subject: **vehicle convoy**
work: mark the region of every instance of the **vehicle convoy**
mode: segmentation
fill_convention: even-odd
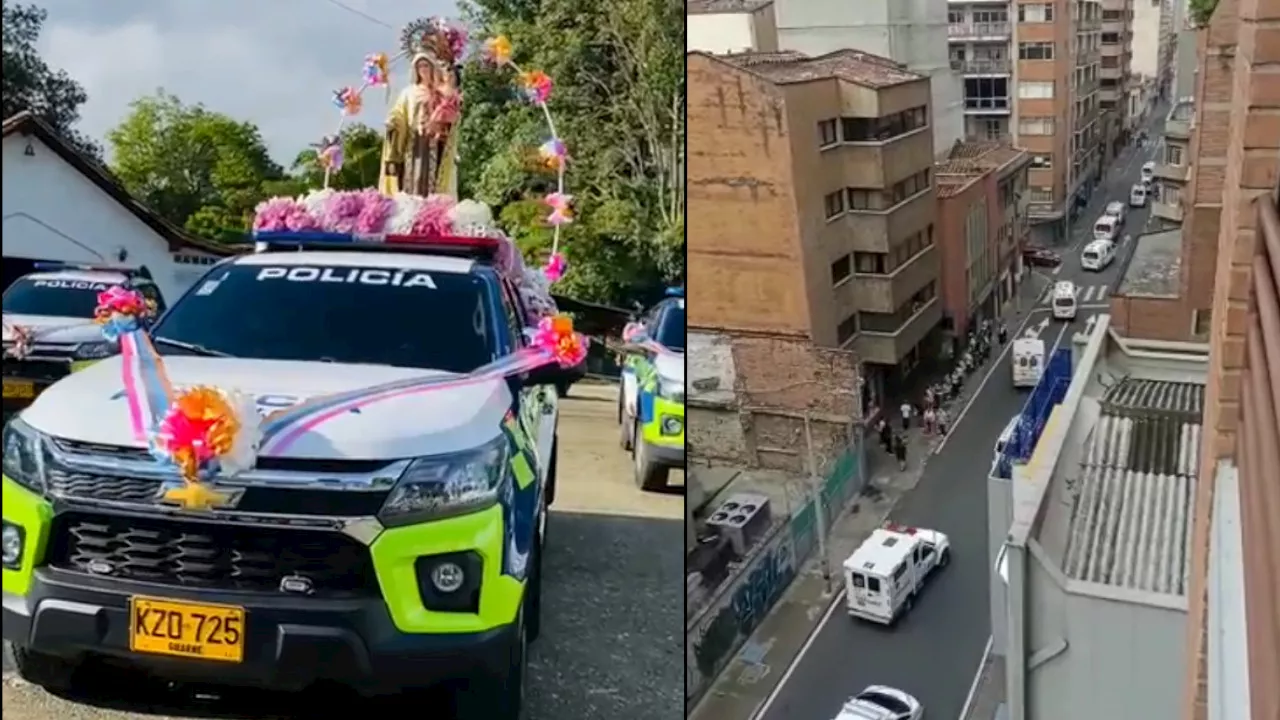
[[[873,532],[843,563],[846,587],[848,613],[852,616],[888,625],[894,624],[911,606],[933,571],[946,566],[950,558],[949,537],[937,531],[888,524]]]
[[[685,467],[685,349],[686,327],[685,299],[679,290],[672,290],[672,295],[653,307],[625,331],[626,353],[619,390],[618,413],[622,447],[633,454],[636,485],[647,491],[663,490],[667,485],[670,469]]]
[[[1011,352],[1012,381],[1015,388],[1033,388],[1039,381],[1043,372],[1046,348],[1044,340],[1038,337],[1022,337],[1014,340],[1012,345]]]
[[[115,344],[104,339],[100,327],[93,322],[98,294],[115,285],[126,285],[136,289],[155,304],[157,313],[163,311],[165,304],[161,291],[145,270],[112,266],[74,265],[59,263],[37,263],[37,271],[17,279],[3,294],[3,411],[6,418],[29,405],[38,394],[58,379],[116,352]]]
[[[922,720],[924,711],[923,705],[913,696],[901,690],[881,685],[874,685],[868,687],[845,702],[835,720]]]
[[[1113,201],[1108,203],[1103,214],[1112,216],[1116,218],[1121,226],[1125,224],[1127,213],[1127,207],[1125,203],[1118,201]]]
[[[1146,182],[1132,185],[1130,190],[1129,203],[1131,207],[1144,207],[1147,203],[1148,197],[1150,193]]]
[[[1108,240],[1093,240],[1084,247],[1081,256],[1081,269],[1092,271],[1102,271],[1112,263],[1117,251],[1115,242]]]
[[[1094,240],[1102,240],[1110,242],[1114,242],[1118,236],[1122,221],[1117,216],[1109,214],[1104,214],[1098,218],[1094,225],[1093,236]]]
[[[1077,315],[1078,308],[1077,303],[1077,288],[1071,281],[1059,281],[1054,286],[1051,292],[1052,314],[1055,319],[1074,320]]]

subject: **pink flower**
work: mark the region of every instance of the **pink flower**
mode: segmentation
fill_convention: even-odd
[[[305,207],[295,203],[295,207],[291,208],[284,217],[284,221],[285,229],[296,232],[311,231],[319,230],[319,224],[315,218],[309,213]]]
[[[457,122],[461,111],[461,99],[459,94],[455,92],[450,92],[439,95],[437,102],[431,113],[430,122],[440,125],[451,125]]]
[[[370,235],[384,233],[386,225],[394,209],[395,203],[391,198],[375,190],[367,190],[360,193],[363,197],[363,208],[356,219],[356,233]]]
[[[567,270],[567,262],[564,256],[559,253],[553,253],[543,271],[547,279],[551,283],[558,282],[564,275]]]
[[[449,215],[454,203],[451,198],[441,195],[431,195],[419,210],[412,227],[412,234],[432,237],[452,234],[453,230]]]
[[[357,220],[364,208],[364,198],[358,192],[338,192],[331,196],[325,204],[321,219],[321,226],[329,232],[350,233],[355,231]]]
[[[276,197],[259,203],[255,209],[254,230],[270,232],[287,230],[286,218],[295,210],[300,207],[293,199],[284,197]]]

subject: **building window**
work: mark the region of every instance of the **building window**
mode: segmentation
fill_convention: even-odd
[[[858,313],[855,312],[841,322],[837,327],[837,336],[838,344],[842,345],[852,338],[857,334],[858,326]]]
[[[1051,117],[1022,117],[1019,123],[1019,132],[1023,135],[1033,135],[1038,136],[1053,135],[1055,131],[1055,118]]]
[[[831,264],[831,275],[833,285],[839,284],[850,276],[851,272],[851,263],[850,256],[846,254]]]
[[[1054,59],[1054,47],[1053,43],[1047,42],[1026,42],[1024,43],[1019,43],[1019,59],[1024,60],[1050,60]]]
[[[1004,121],[997,118],[988,118],[983,120],[983,127],[986,140],[994,141],[1003,139],[1006,134]]]
[[[1103,56],[1101,59],[1101,67],[1105,69],[1114,69],[1120,67],[1118,62],[1119,58],[1114,56]]]
[[[1024,81],[1019,83],[1019,98],[1024,99],[1053,99],[1054,95],[1055,85],[1054,81]]]
[[[1212,309],[1198,309],[1193,311],[1193,324],[1192,335],[1201,338],[1207,338],[1210,332],[1212,317]]]
[[[963,24],[965,21],[965,16],[963,11],[953,9],[948,11],[948,23],[954,25]]]
[[[861,252],[855,252],[854,259],[857,273],[862,274],[871,274],[880,275],[887,274],[887,254],[883,253]]]
[[[917,313],[936,297],[936,281],[931,281],[917,292],[893,313],[881,313],[865,312],[859,313],[859,326],[864,330],[871,332],[896,333]]]
[[[895,246],[893,250],[893,272],[905,265],[927,248],[933,244],[932,225],[929,225],[927,229],[912,234]]]
[[[1183,161],[1183,150],[1181,146],[1167,145],[1166,143],[1166,163],[1173,166],[1181,166]]]
[[[868,118],[845,117],[840,121],[844,142],[882,142],[928,126],[928,107],[922,105],[883,117]]]
[[[1053,187],[1031,187],[1029,190],[1029,202],[1033,203],[1048,204],[1054,201]]]
[[[824,208],[826,219],[831,220],[841,215],[844,211],[844,192],[837,191],[824,196]]]
[[[1018,6],[1018,21],[1023,22],[1039,23],[1053,21],[1053,5],[1049,4],[1024,4]]]
[[[1101,81],[1101,87],[1107,89],[1115,89],[1118,81],[1114,78],[1103,78]]]
[[[818,122],[818,127],[820,135],[820,147],[824,148],[836,144],[838,141],[836,120],[832,119]]]
[[[1004,78],[966,78],[964,82],[965,105],[967,109],[976,110],[1007,110],[1010,106],[1008,79]]]
[[[1123,11],[1117,10],[1104,10],[1102,17],[1103,21],[1118,21],[1123,19]]]
[[[1046,153],[1044,154],[1033,154],[1031,157],[1031,169],[1051,169],[1053,165],[1053,157],[1051,153]]]
[[[891,191],[890,205],[896,205],[925,190],[930,186],[930,178],[931,170],[926,169],[895,184]]]
[[[1101,43],[1104,45],[1114,45],[1119,43],[1119,34],[1114,32],[1105,32],[1101,34]]]
[[[848,209],[859,211],[878,211],[886,209],[883,192],[878,190],[847,188]]]

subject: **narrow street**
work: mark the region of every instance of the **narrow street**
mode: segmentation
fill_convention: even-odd
[[[615,421],[616,385],[586,383],[576,386],[562,406],[560,488],[550,521],[543,636],[531,647],[528,720],[591,718],[638,720],[672,716],[671,711],[655,714],[654,708],[676,708],[681,702],[682,682],[680,618],[683,599],[683,495],[643,493],[634,487],[630,460],[618,447]],[[187,691],[173,692],[133,677],[102,677],[88,692],[73,698],[59,698],[18,679],[5,651],[3,713],[6,720],[100,720],[206,718],[302,719],[344,717],[425,717],[450,720],[420,698],[365,701],[342,692],[309,692],[303,695],[213,690],[206,696]],[[671,482],[683,485],[683,477],[675,472]]]
[[[977,390],[953,415],[955,426],[936,448],[917,487],[890,514],[894,522],[940,530],[951,536],[953,563],[927,587],[914,609],[893,630],[853,620],[843,612],[843,593],[837,594],[830,608],[792,666],[779,674],[782,682],[762,703],[757,720],[830,720],[847,698],[870,684],[885,684],[907,690],[923,702],[928,717],[949,720],[960,716],[988,641],[989,631],[986,502],[986,480],[998,434],[1024,404],[1027,394],[1012,387],[1007,345],[991,365],[970,378]],[[1138,180],[1141,165],[1154,157],[1159,145],[1151,140],[1143,150],[1130,148],[1118,158],[1072,227],[1067,241],[1054,248],[1063,254],[1064,263],[1052,273],[1042,275],[1037,268],[1029,280],[1040,288],[1037,303],[1023,309],[1009,324],[1011,338],[1033,332],[1044,338],[1051,351],[1070,341],[1072,333],[1083,330],[1090,317],[1107,311],[1107,302],[1134,244],[1122,246],[1115,261],[1101,273],[1081,270],[1079,255],[1095,220],[1109,201],[1128,201],[1129,187]],[[1080,287],[1080,312],[1074,322],[1053,321],[1044,292],[1057,280],[1071,280]],[[1148,216],[1149,207],[1131,209],[1123,234],[1141,235]],[[1164,114],[1154,113],[1147,129],[1152,138],[1158,137]]]

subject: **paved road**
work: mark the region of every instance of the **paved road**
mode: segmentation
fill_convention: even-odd
[[[564,406],[561,427],[560,488],[550,525],[544,629],[531,657],[530,720],[564,720],[572,718],[616,718],[620,720],[676,720],[683,717],[683,496],[639,493],[632,484],[629,459],[618,450],[614,420],[616,389],[612,386],[576,386]],[[307,698],[276,694],[221,692],[218,698],[192,698],[190,692],[157,696],[154,688],[133,682],[114,682],[108,688],[68,701],[48,694],[13,677],[6,652],[2,709],[6,720],[122,720],[126,718],[326,718],[357,713],[370,717],[442,717],[428,706],[404,707],[399,701],[367,702],[337,693],[308,693]]]
[[[1008,355],[1002,355],[985,377],[971,379],[983,385],[956,419],[957,425],[930,460],[916,489],[905,497],[890,516],[896,522],[942,530],[950,535],[954,548],[952,564],[929,585],[912,612],[892,630],[850,619],[843,611],[843,596],[836,599],[833,612],[825,619],[760,720],[831,720],[844,700],[867,685],[881,683],[905,689],[921,700],[931,718],[950,720],[960,715],[989,636],[986,506],[986,481],[997,437],[1010,418],[1021,410],[1027,395],[1011,387]],[[1080,269],[1079,251],[1096,218],[1111,200],[1127,201],[1129,188],[1136,181],[1141,165],[1155,154],[1154,145],[1137,154],[1132,151],[1115,162],[1071,233],[1071,244],[1063,243],[1064,264],[1055,277],[1040,275],[1032,279],[1048,288],[1049,281],[1068,279],[1083,287],[1109,288],[1123,268],[1123,258],[1133,247],[1122,248],[1120,258],[1101,274]],[[1104,301],[1085,304],[1073,323],[1052,321],[1047,303],[1030,311],[1023,326],[1010,329],[1012,338],[1044,322],[1043,338],[1052,346],[1069,342],[1072,333],[1083,330],[1089,317],[1106,311]],[[1137,237],[1146,221],[1147,209],[1132,209],[1125,231]]]

